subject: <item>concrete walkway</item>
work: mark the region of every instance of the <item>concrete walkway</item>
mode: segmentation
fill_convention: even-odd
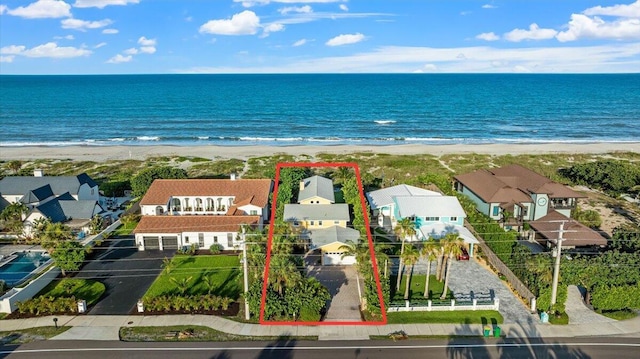
[[[371,335],[386,336],[393,332],[404,331],[410,336],[415,335],[444,336],[453,335],[482,336],[484,330],[480,324],[465,325],[459,324],[401,324],[374,326],[368,325],[351,325],[345,326],[265,325],[241,323],[214,316],[202,315],[125,316],[58,316],[58,325],[74,327],[64,333],[53,338],[55,340],[119,340],[119,327],[136,326],[161,326],[184,325],[205,326],[232,334],[256,336],[317,336],[321,339],[344,340],[352,340],[356,338],[367,338]],[[640,338],[640,316],[633,319],[595,325],[583,324],[555,325],[547,324],[500,324],[503,336],[514,338],[609,336],[619,336]],[[3,332],[15,330],[53,325],[53,316],[0,321]]]
[[[606,317],[595,312],[586,306],[581,293],[578,287],[574,285],[570,285],[568,288],[568,292],[567,299],[565,303],[565,310],[569,318],[569,323],[572,324],[606,323],[611,323],[616,322],[616,320]]]

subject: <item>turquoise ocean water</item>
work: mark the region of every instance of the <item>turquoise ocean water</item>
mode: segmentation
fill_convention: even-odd
[[[531,143],[560,142],[579,143],[640,141],[640,74],[580,75],[452,74],[306,74],[302,75],[123,75],[69,76],[0,76],[0,146],[59,145],[89,145],[93,146],[170,144],[175,145],[305,145],[332,145],[336,144],[381,145],[416,143],[433,144]]]

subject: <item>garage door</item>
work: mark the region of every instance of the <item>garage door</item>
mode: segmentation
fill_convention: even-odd
[[[336,252],[328,252],[323,254],[323,265],[352,265],[356,263],[355,256],[346,256],[342,259],[342,253]]]
[[[178,248],[178,241],[177,237],[164,237],[162,238],[163,244],[163,249],[166,250],[172,250],[170,249],[177,250]]]
[[[155,250],[159,249],[159,237],[143,237],[143,241],[145,250]]]

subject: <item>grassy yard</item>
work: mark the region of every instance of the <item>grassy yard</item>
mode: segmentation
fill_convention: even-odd
[[[614,311],[596,311],[600,314],[615,320],[624,320],[634,318],[637,316],[636,312],[632,310],[628,309],[624,310]]]
[[[477,311],[459,311],[405,312],[395,312],[387,314],[388,324],[428,323],[445,324],[480,324],[484,325],[503,324],[503,317],[498,311],[484,310]]]
[[[115,230],[114,229],[113,235],[120,236],[130,235],[132,232],[136,227],[138,223],[137,221],[132,221],[134,222],[129,222],[124,224],[120,226]]]
[[[189,295],[206,294],[208,290],[203,278],[209,277],[214,284],[211,294],[235,299],[239,298],[241,292],[242,276],[239,258],[236,256],[218,255],[202,255],[194,256],[176,255],[171,261],[171,269],[168,273],[166,268],[154,282],[146,293],[145,298],[167,295],[176,295],[181,294],[175,281],[179,282],[188,278],[188,287],[185,294]]]
[[[421,274],[411,276],[409,295],[409,299],[416,300],[426,301],[427,299],[431,299],[435,301],[439,299],[443,291],[444,283],[436,280],[436,276],[431,274],[429,284],[430,298],[424,298],[424,292],[426,275]],[[404,297],[406,285],[407,276],[403,275],[401,282],[400,288],[398,292],[395,291],[396,277],[392,276],[390,277],[391,289],[391,301],[393,302],[404,301]],[[448,291],[447,299],[452,299],[452,295],[450,291]]]
[[[317,340],[317,337],[312,336],[302,337],[255,336],[249,336],[229,334],[208,327],[200,326],[171,326],[167,327],[124,327],[120,328],[120,340],[132,342],[181,341],[192,341],[196,342],[209,341],[213,342],[232,341],[278,341],[301,340]]]
[[[56,298],[61,297],[69,297],[73,296],[77,299],[81,299],[86,300],[88,306],[95,304],[98,301],[105,291],[105,285],[97,281],[84,279],[63,279],[59,281],[53,281],[42,290],[38,295],[47,296],[52,296]]]
[[[47,326],[45,327],[39,327],[10,331],[0,331],[0,347],[2,343],[7,344],[22,344],[36,341],[45,340],[58,335],[66,331],[72,327],[70,326],[61,326],[57,328],[53,326]]]

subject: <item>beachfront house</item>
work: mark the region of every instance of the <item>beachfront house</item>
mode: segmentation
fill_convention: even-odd
[[[416,231],[415,237],[405,239],[409,241],[424,241],[430,238],[438,240],[449,234],[457,234],[469,249],[469,255],[473,256],[475,244],[479,242],[468,229],[463,226],[466,214],[455,196],[445,196],[437,192],[403,184],[368,192],[366,196],[374,218],[376,218],[379,226],[390,232],[395,229],[399,221],[409,217],[414,224]]]
[[[232,175],[230,179],[160,179],[154,181],[140,203],[142,217],[134,232],[139,250],[173,250],[194,245],[199,248],[209,248],[214,244],[225,250],[236,249],[241,243],[242,227],[246,225],[260,229],[269,217],[268,203],[273,184],[270,179],[238,179]]]
[[[284,211],[284,220],[300,231],[301,238],[309,243],[310,252],[321,255],[321,264],[326,265],[350,265],[355,263],[355,256],[343,256],[345,251],[342,247],[349,241],[358,242],[360,235],[359,231],[348,227],[350,217],[348,205],[343,203],[335,203],[335,197],[333,183],[330,179],[319,176],[314,176],[301,180],[297,204],[285,204]]]
[[[555,243],[560,227],[560,223],[564,221],[567,226],[576,226],[577,222],[570,219],[571,212],[576,206],[579,199],[585,196],[569,188],[520,165],[509,165],[504,167],[489,169],[482,169],[469,173],[454,176],[454,185],[457,191],[469,197],[476,205],[477,210],[493,219],[501,222],[505,229],[521,229],[524,222],[528,222],[535,233],[536,239],[548,246]],[[606,240],[597,232],[584,226],[579,229],[581,240],[568,241],[563,243],[563,247],[568,246],[606,245]],[[555,236],[547,229],[554,226]]]
[[[73,232],[81,238],[87,235],[90,231],[90,221],[96,215],[104,216],[108,215],[99,203],[99,186],[85,172],[76,176],[45,176],[42,170],[36,169],[33,176],[9,176],[0,180],[0,194],[5,207],[13,203],[21,203],[25,205],[28,211],[24,219],[24,235],[28,237],[32,233],[34,224],[41,219],[47,219],[53,223],[63,223],[71,228]]]

